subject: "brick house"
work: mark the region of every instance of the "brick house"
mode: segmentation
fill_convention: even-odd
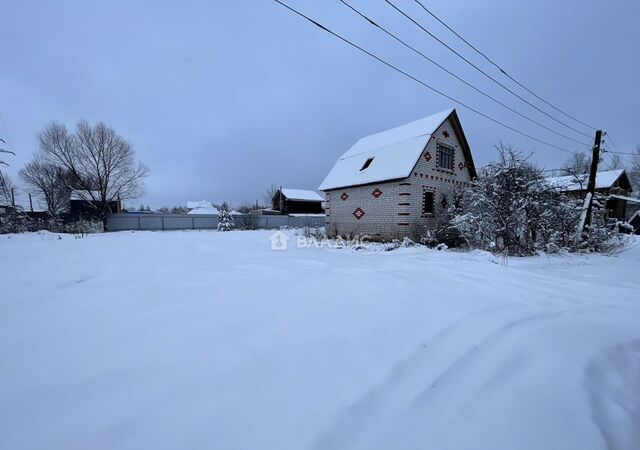
[[[413,237],[422,230],[431,228],[435,225],[437,206],[449,204],[455,200],[456,192],[467,186],[477,176],[470,149],[455,109],[449,109],[422,119],[385,131],[362,138],[340,157],[318,189],[325,192],[326,228],[328,233],[342,236],[367,235],[374,239],[387,240],[396,238]]]

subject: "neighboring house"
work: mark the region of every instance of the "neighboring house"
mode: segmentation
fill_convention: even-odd
[[[449,109],[405,125],[362,138],[340,157],[318,189],[326,194],[326,227],[329,234],[348,235],[367,235],[371,238],[386,240],[405,237],[418,237],[423,231],[434,227],[439,208],[455,201],[457,192],[469,185],[476,176],[476,172],[470,149],[455,109]]]
[[[199,201],[195,202],[189,201],[187,204],[188,214],[210,214],[217,215],[219,214],[219,210],[213,206],[211,202],[205,201]]]
[[[606,202],[606,217],[624,220],[630,217],[628,204],[640,204],[640,199],[630,197],[629,194],[633,191],[630,182],[625,170],[621,169],[597,172],[596,176],[595,191],[604,197]],[[569,196],[573,198],[585,199],[589,174],[578,174],[558,177],[551,177],[547,178],[548,183]]]
[[[92,197],[90,193],[86,191],[72,191],[70,196],[69,207],[69,215],[72,220],[83,219],[98,219],[97,209],[93,205],[99,203],[92,200]],[[110,210],[114,213],[118,213],[122,211],[121,202],[120,200],[113,200],[108,203]],[[93,198],[100,198],[100,192],[92,192]]]
[[[315,191],[283,188],[281,186],[272,198],[272,209],[278,211],[282,214],[324,214],[323,201],[323,197]]]

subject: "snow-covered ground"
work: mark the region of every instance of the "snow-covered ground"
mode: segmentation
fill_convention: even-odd
[[[267,232],[126,232],[89,236],[83,239],[45,234],[0,236],[0,447],[4,449],[531,449],[639,449],[640,443],[640,240],[618,256],[561,256],[500,260],[479,252],[464,253],[407,248],[389,252],[315,248],[284,251],[271,251]]]

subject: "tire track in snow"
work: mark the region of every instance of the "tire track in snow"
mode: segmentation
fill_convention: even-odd
[[[585,372],[584,386],[588,394],[591,410],[592,419],[600,431],[608,449],[625,450],[637,449],[640,445],[640,340],[634,340],[607,349],[599,356],[591,360],[587,365]]]
[[[337,423],[317,437],[312,448],[319,450],[343,448],[366,448],[371,436],[362,435],[365,430],[381,430],[388,426],[393,418],[430,400],[435,393],[445,393],[444,385],[455,383],[457,375],[464,375],[464,370],[474,362],[487,347],[503,338],[507,334],[526,325],[561,315],[565,312],[542,313],[523,316],[521,307],[515,306],[497,307],[484,310],[463,317],[448,325],[437,333],[426,343],[408,357],[394,365],[380,385],[371,389],[348,409]],[[496,319],[488,320],[486,316],[517,309],[519,313],[514,317],[505,317],[506,322],[500,320],[500,326],[495,327]],[[479,333],[480,339],[475,338]]]

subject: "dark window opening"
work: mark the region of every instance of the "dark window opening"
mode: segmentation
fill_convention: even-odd
[[[454,158],[454,149],[450,147],[445,146],[438,144],[438,167],[448,170],[453,170]]]
[[[368,158],[365,162],[360,170],[361,171],[362,171],[368,168],[371,164],[374,158]]]
[[[435,195],[434,192],[430,191],[424,191],[423,194],[423,198],[422,213],[423,215],[428,214],[433,214],[434,210],[434,199]]]

